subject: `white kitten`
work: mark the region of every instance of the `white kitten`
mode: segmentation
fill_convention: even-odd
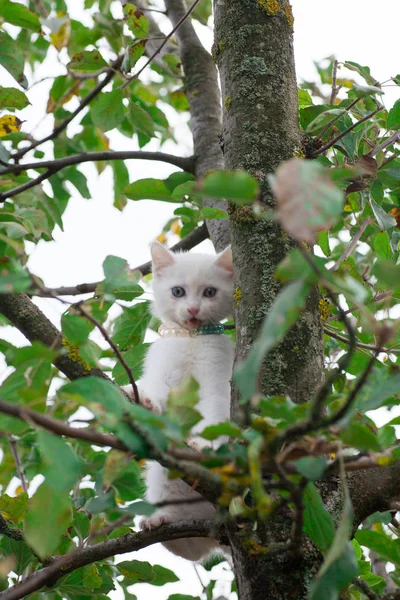
[[[204,418],[192,429],[194,433],[201,431],[207,426],[221,422],[229,418],[230,397],[230,383],[233,361],[233,346],[229,337],[218,334],[190,337],[162,337],[152,344],[145,360],[144,374],[140,384],[141,402],[153,410],[163,412],[170,388],[176,387],[184,380],[192,376],[197,380],[200,386],[200,400],[197,408]],[[153,268],[154,314],[164,321],[171,322],[187,330],[192,330],[202,325],[217,323],[232,313],[232,256],[230,247],[217,257],[211,255],[183,253],[173,254],[158,243],[154,243],[151,249]],[[183,480],[169,480],[167,471],[155,462],[150,462],[147,473],[147,500],[152,503],[168,500],[199,497]],[[192,519],[209,519],[214,517],[215,509],[209,502],[180,504],[163,507],[141,523],[142,528],[155,528],[164,523]],[[166,548],[177,555],[190,560],[199,560],[218,546],[215,540],[204,538],[190,538],[163,543]],[[192,443],[197,449],[210,444],[198,436]]]

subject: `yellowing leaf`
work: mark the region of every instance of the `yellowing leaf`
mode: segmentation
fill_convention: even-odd
[[[71,35],[71,23],[69,18],[66,16],[57,20],[61,21],[60,28],[59,26],[58,30],[50,34],[50,36],[52,43],[59,52],[65,47],[67,46]]]
[[[159,243],[165,244],[167,240],[165,233],[161,233],[156,239]]]
[[[8,135],[12,133],[18,133],[20,130],[23,122],[14,115],[6,115],[1,117],[0,118],[0,137]]]
[[[179,235],[182,229],[179,219],[173,221],[170,227],[171,232],[177,235]]]

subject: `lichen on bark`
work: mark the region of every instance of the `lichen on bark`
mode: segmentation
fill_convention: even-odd
[[[274,172],[281,162],[292,157],[301,145],[298,123],[298,103],[292,40],[292,22],[289,16],[287,0],[214,0],[215,26],[215,49],[224,40],[224,51],[215,53],[221,81],[222,97],[231,99],[223,114],[223,133],[225,145],[225,168],[230,169],[243,169],[257,177],[261,188],[261,202],[265,207],[274,208],[274,199],[266,176]],[[281,284],[275,279],[276,266],[295,244],[275,221],[256,218],[251,207],[229,205],[229,215],[235,275],[235,289],[241,292],[240,300],[234,303],[237,345],[235,364],[243,359],[257,336],[260,326],[281,288]],[[295,402],[307,401],[321,384],[323,373],[322,323],[318,308],[319,294],[315,289],[308,300],[305,312],[288,334],[282,344],[269,354],[262,368],[260,381],[264,395],[288,393]],[[233,531],[230,537],[240,599],[252,600],[271,598],[275,600],[303,599],[307,597],[309,583],[320,565],[321,555],[309,542],[305,543],[301,563],[286,553],[279,555],[252,555]],[[258,524],[256,535],[262,545],[268,547],[270,543],[287,539],[290,534],[291,519],[286,510],[278,510],[267,524]],[[242,416],[237,394],[233,389],[232,417],[239,420]]]

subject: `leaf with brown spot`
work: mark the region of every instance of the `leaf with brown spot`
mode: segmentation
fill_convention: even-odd
[[[18,133],[20,130],[23,122],[14,115],[6,115],[1,117],[0,118],[0,137],[3,137],[12,133]]]
[[[278,217],[285,230],[297,241],[306,241],[313,244],[316,239],[316,233],[333,225],[339,217],[343,209],[343,192],[333,184],[326,169],[320,164],[314,161],[293,158],[279,166],[272,185],[277,204]]]
[[[392,209],[386,214],[393,215],[394,218],[396,222],[397,227],[400,228],[400,208],[396,207]]]
[[[137,38],[143,39],[148,37],[149,33],[149,23],[147,19],[141,11],[137,7],[132,4],[127,4],[123,7],[124,17],[127,23],[129,29],[133,34]]]

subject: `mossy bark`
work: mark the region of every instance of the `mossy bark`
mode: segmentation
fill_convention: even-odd
[[[261,202],[267,207],[274,208],[274,200],[267,179],[268,174],[273,173],[281,162],[290,158],[298,152],[300,137],[298,122],[298,105],[292,35],[293,19],[289,2],[285,0],[214,0],[215,26],[214,56],[220,71],[223,112],[223,131],[226,169],[244,169],[258,179],[261,189]],[[276,222],[256,219],[251,208],[231,205],[229,209],[232,247],[235,269],[236,364],[243,360],[258,333],[260,326],[281,288],[274,276],[277,265],[295,244]],[[278,348],[268,354],[263,366],[260,381],[262,392],[267,395],[288,393],[295,402],[303,402],[309,399],[319,386],[323,376],[322,324],[318,308],[319,293],[315,289],[309,298],[305,312]],[[301,600],[307,598],[308,585],[318,569],[321,561],[320,553],[306,541],[299,560],[287,554],[258,555],[245,546],[236,534],[230,537],[240,600],[255,600],[269,598],[276,600]],[[274,514],[273,522],[258,526],[257,533],[262,547],[287,539],[290,534],[291,517],[283,510]],[[242,417],[237,394],[233,389],[232,418],[238,420]]]
[[[279,164],[296,154],[300,142],[297,91],[293,53],[291,6],[286,0],[215,0],[215,31],[214,54],[220,71],[222,95],[224,108],[223,131],[225,146],[225,168],[230,169],[245,169],[259,180],[262,194],[261,202],[269,207],[274,207],[274,200],[266,176],[274,172]],[[237,362],[244,358],[257,335],[260,325],[281,287],[274,277],[276,266],[293,246],[293,242],[276,222],[256,219],[251,208],[230,205],[231,237],[235,268],[235,288],[239,297],[235,303],[235,315],[237,327]],[[318,309],[319,293],[315,289],[309,299],[306,311],[280,346],[268,355],[261,374],[261,387],[264,394],[289,393],[294,401],[301,402],[309,399],[321,382],[323,368],[322,325]],[[233,418],[240,418],[237,398],[235,393],[232,405]]]

